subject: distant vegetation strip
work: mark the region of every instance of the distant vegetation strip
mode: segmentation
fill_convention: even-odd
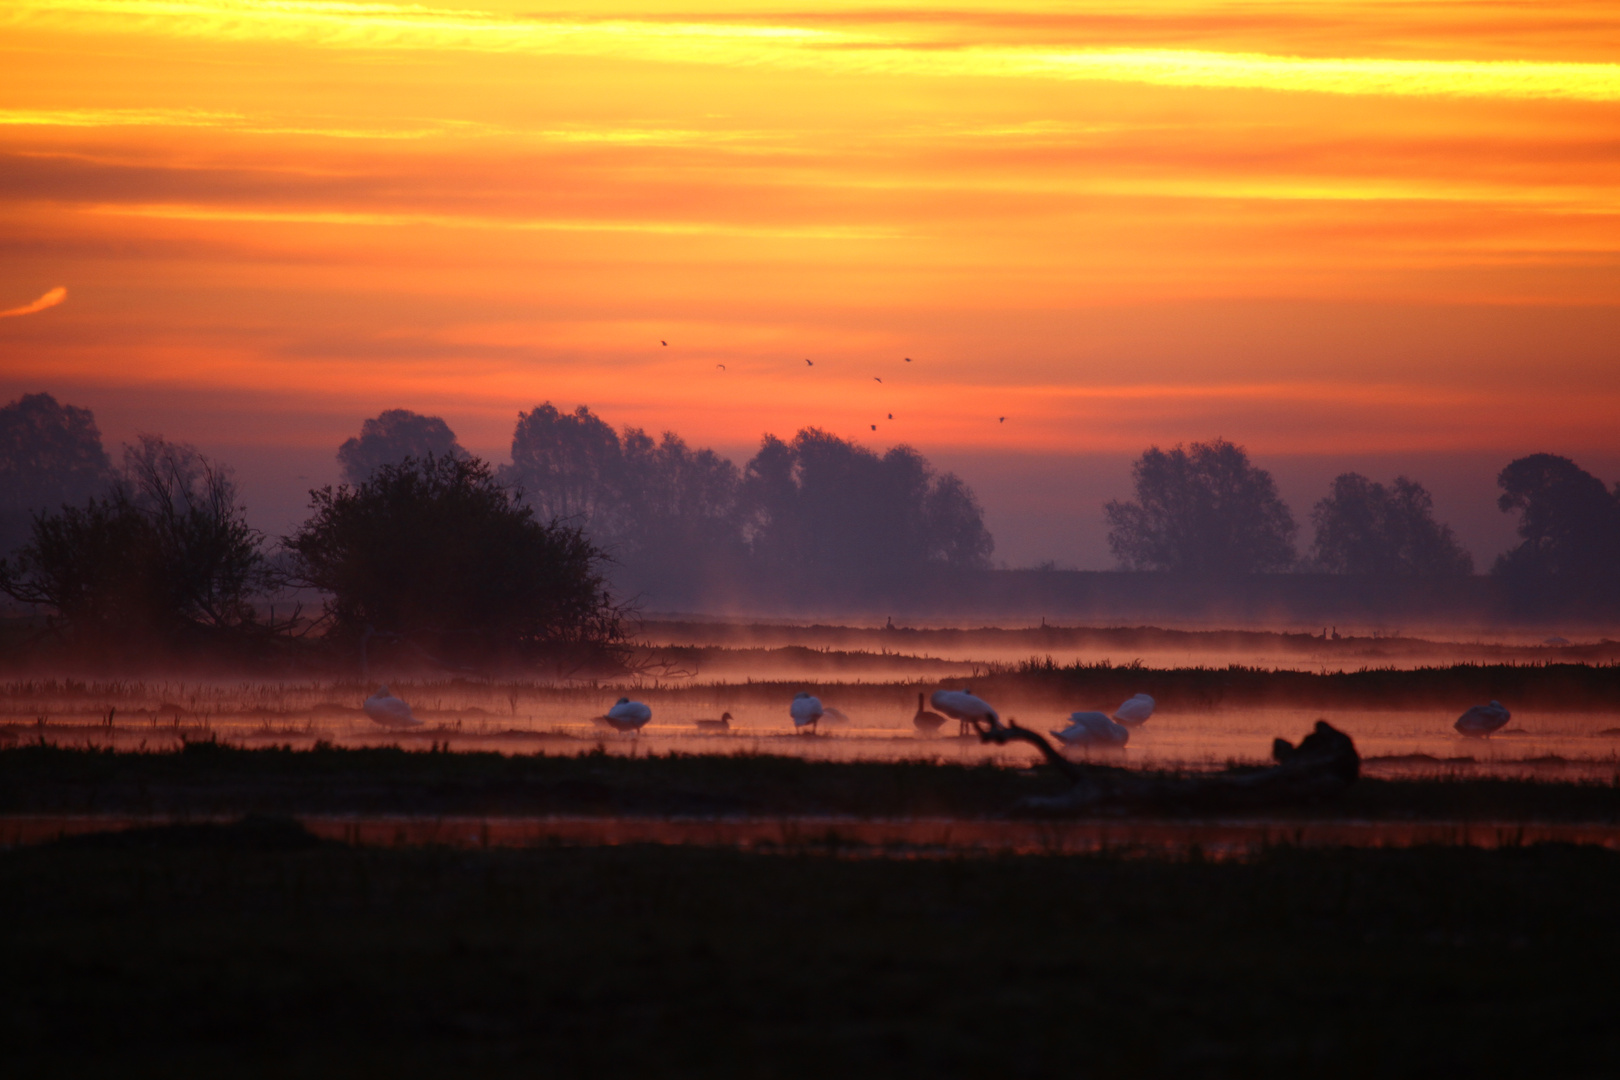
[[[0,815],[93,813],[182,817],[252,813],[305,814],[683,816],[821,815],[988,818],[1006,816],[1021,797],[1061,791],[1064,781],[1050,770],[931,762],[833,762],[760,755],[547,756],[317,746],[312,750],[247,749],[196,741],[175,752],[131,753],[31,745],[0,751]],[[1492,821],[1620,823],[1620,784],[1564,783],[1525,780],[1437,778],[1393,780],[1362,779],[1341,797],[1268,815],[1283,820]]]
[[[1153,626],[1049,625],[1022,627],[868,627],[828,624],[721,622],[671,618],[642,620],[636,637],[666,649],[728,648],[733,650],[790,648],[912,657],[940,652],[984,658],[1018,649],[1038,654],[1065,652],[1112,653],[1122,660],[1145,653],[1214,653],[1293,654],[1332,665],[1359,660],[1368,663],[1406,658],[1464,661],[1610,663],[1620,660],[1620,642],[1606,638],[1576,644],[1560,640],[1535,644],[1448,640],[1393,634],[1349,635],[1331,639],[1318,633],[1230,629],[1188,630]]]
[[[728,668],[731,682],[715,683],[687,679],[578,681],[569,683],[509,682],[460,678],[400,681],[427,716],[513,725],[536,703],[578,705],[583,721],[632,684],[638,697],[672,712],[666,719],[678,720],[682,709],[705,711],[746,707],[778,709],[785,725],[787,703],[798,689],[833,694],[840,706],[861,709],[866,722],[884,714],[908,730],[917,692],[971,685],[975,692],[1006,707],[1110,708],[1136,693],[1148,693],[1157,700],[1161,717],[1228,707],[1461,711],[1494,699],[1517,711],[1568,711],[1620,714],[1620,664],[1479,664],[1318,672],[1242,666],[1165,668],[1107,662],[1062,664],[1050,657],[1035,657],[1016,664],[979,666],[979,673],[864,680],[835,665],[793,677],[742,678],[747,672]],[[41,715],[53,722],[64,714],[102,720],[114,705],[118,724],[198,723],[212,717],[247,717],[265,721],[358,716],[358,702],[375,687],[360,682],[218,685],[114,680],[38,679],[0,683],[0,713],[32,723]]]
[[[1240,706],[1289,706],[1331,709],[1362,708],[1389,710],[1444,707],[1461,709],[1487,700],[1500,700],[1511,709],[1571,709],[1587,711],[1620,711],[1620,664],[1468,664],[1410,669],[1370,668],[1354,671],[1277,670],[1242,666],[1159,669],[1102,662],[1063,665],[1046,656],[1025,661],[1013,672],[997,673],[977,681],[975,688],[982,695],[1038,692],[1041,697],[1114,701],[1142,691],[1153,695],[1163,711]]]

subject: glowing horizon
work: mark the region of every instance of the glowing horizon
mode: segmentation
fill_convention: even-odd
[[[552,9],[513,0],[407,4],[266,0],[20,0],[1,13],[0,216],[8,235],[0,298],[9,315],[63,282],[75,300],[47,317],[0,322],[1,389],[97,402],[164,392],[200,402],[180,439],[221,428],[202,402],[261,395],[263,419],[229,424],[234,440],[268,447],[333,443],[385,407],[448,415],[468,443],[500,445],[518,411],[547,400],[708,445],[742,446],[813,425],[878,446],[908,441],[927,452],[1113,453],[1222,435],[1266,453],[1620,449],[1620,366],[1613,362],[1619,234],[1620,19],[1586,4],[1150,2],[1121,13],[1105,4],[828,4],[809,10],[736,0],[698,7],[659,0]]]

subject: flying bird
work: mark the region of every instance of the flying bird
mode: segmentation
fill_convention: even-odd
[[[1475,706],[1466,711],[1455,723],[1454,727],[1461,734],[1472,737],[1486,737],[1508,724],[1512,714],[1497,701],[1493,700],[1486,706]]]
[[[998,422],[1000,423],[1004,423],[1006,418],[1007,417],[1003,416],[999,418]]]
[[[875,377],[874,375],[874,380],[880,383],[883,381],[880,377]]]
[[[825,713],[819,699],[802,691],[796,694],[790,706],[790,714],[797,731],[809,727],[814,732],[817,723]]]
[[[1000,724],[998,713],[993,707],[966,688],[960,691],[941,690],[934,693],[930,700],[932,705],[944,715],[959,720],[959,735],[966,735],[982,721],[994,725]]]
[[[595,719],[621,733],[636,733],[651,720],[651,708],[644,703],[632,701],[626,697],[621,697],[604,715]]]
[[[717,367],[722,370],[726,370],[726,365],[719,363]]]
[[[661,345],[667,347],[667,341],[665,341],[661,340]]]
[[[912,362],[912,358],[908,357],[904,358],[905,362]]]
[[[893,420],[894,418],[892,413],[887,415],[889,420]]]
[[[808,366],[813,366],[813,362],[806,357],[805,362]]]
[[[363,706],[364,712],[374,722],[389,727],[401,728],[420,726],[422,721],[415,718],[408,704],[392,694],[386,685],[381,685],[377,693],[365,699]]]
[[[1143,723],[1152,716],[1156,705],[1155,699],[1146,694],[1138,693],[1129,698],[1117,708],[1112,718],[1119,723],[1133,727]]]
[[[0,318],[22,316],[39,312],[62,303],[67,298],[67,291],[65,287],[58,286],[48,291],[37,299],[27,304],[6,310],[0,311]]]
[[[913,718],[914,725],[919,732],[926,735],[934,735],[943,725],[946,719],[938,713],[924,710],[924,694],[919,691],[917,711]]]
[[[872,424],[871,426],[871,430],[875,432],[877,430],[877,426],[876,424]]]
[[[1051,734],[1065,744],[1073,746],[1106,746],[1123,747],[1129,739],[1130,729],[1113,721],[1104,713],[1093,711],[1075,711],[1069,718],[1069,727],[1061,731],[1052,730]]]

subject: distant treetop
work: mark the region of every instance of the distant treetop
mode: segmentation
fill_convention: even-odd
[[[0,555],[28,539],[31,512],[57,509],[66,504],[77,504],[102,491],[114,474],[91,410],[58,403],[48,392],[24,395],[0,409]]]
[[[381,466],[399,464],[408,458],[423,459],[429,456],[462,458],[467,456],[453,432],[441,417],[422,415],[406,409],[389,409],[363,423],[360,435],[344,442],[337,453],[344,481],[355,487],[366,481]]]
[[[1316,504],[1311,515],[1316,532],[1311,561],[1320,569],[1332,573],[1392,577],[1472,574],[1473,558],[1462,548],[1450,527],[1434,520],[1431,496],[1421,484],[1398,476],[1388,488],[1352,471],[1336,477],[1327,496]]]
[[[1499,507],[1504,513],[1518,512],[1521,544],[1499,557],[1493,569],[1494,574],[1527,583],[1552,577],[1613,585],[1620,576],[1620,484],[1611,494],[1601,480],[1565,457],[1542,452],[1512,461],[1499,473]]]
[[[1104,508],[1110,528],[1107,542],[1124,569],[1157,570],[1211,576],[1287,570],[1295,561],[1293,538],[1297,528],[1269,473],[1250,464],[1244,449],[1223,439],[1163,451],[1151,446],[1133,466],[1136,495],[1135,502],[1110,501]]]

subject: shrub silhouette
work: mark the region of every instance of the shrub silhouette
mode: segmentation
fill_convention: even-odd
[[[329,594],[325,610],[332,634],[353,639],[373,628],[465,662],[598,652],[622,639],[621,615],[610,599],[599,569],[602,553],[576,528],[538,521],[517,492],[496,482],[488,465],[480,459],[432,455],[378,468],[362,484],[312,491],[312,516],[285,543],[294,556],[297,580]]]
[[[102,496],[34,517],[31,539],[14,560],[0,563],[0,589],[19,601],[49,608],[54,629],[78,642],[112,648],[122,653],[157,653],[197,638],[220,638],[258,625],[251,600],[275,584],[258,532],[248,527],[229,472],[187,445],[168,442],[157,436],[141,435],[136,446],[126,447],[123,474]]]

